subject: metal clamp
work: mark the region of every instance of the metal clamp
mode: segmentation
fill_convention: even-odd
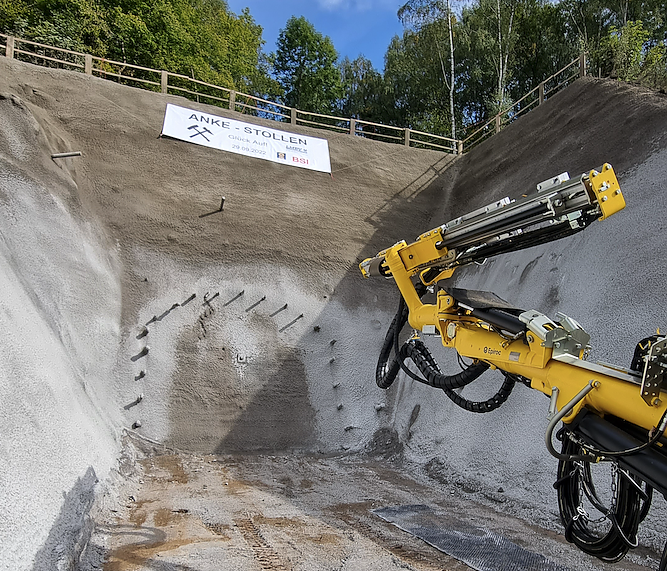
[[[552,358],[564,362],[571,362],[580,358],[581,353],[590,351],[590,336],[581,326],[577,321],[561,313],[557,313],[556,320],[560,326],[547,332],[544,346],[553,349]]]
[[[552,320],[545,315],[535,310],[529,310],[519,314],[519,320],[527,325],[528,329],[534,333],[537,337],[543,341],[547,340],[547,335],[550,329],[555,329],[556,325]]]

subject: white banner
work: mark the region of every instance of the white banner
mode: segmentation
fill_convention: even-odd
[[[243,155],[322,172],[331,173],[328,140],[303,135],[299,135],[209,114],[173,105],[167,104],[162,131],[162,135],[197,144]]]

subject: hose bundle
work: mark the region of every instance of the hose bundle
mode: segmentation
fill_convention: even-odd
[[[611,486],[615,487],[614,498],[610,507],[604,506],[597,494],[593,481],[590,462],[566,461],[560,460],[558,468],[558,478],[554,486],[557,491],[561,519],[565,529],[565,537],[583,551],[604,561],[615,562],[623,558],[629,549],[637,546],[637,533],[639,525],[647,515],[652,500],[652,488],[647,484],[643,490],[641,480],[618,469]],[[591,525],[591,521],[582,505],[584,498],[609,521],[610,526],[607,532],[596,531]],[[584,448],[561,431],[563,454],[579,456],[584,453]]]
[[[415,380],[433,387],[442,389],[448,397],[458,406],[471,412],[482,413],[489,412],[501,406],[507,399],[515,386],[516,378],[505,373],[505,380],[497,393],[488,400],[479,402],[469,401],[454,391],[465,386],[481,376],[490,366],[485,363],[472,364],[455,375],[446,375],[442,373],[436,361],[429,350],[420,340],[410,339],[399,348],[399,335],[408,321],[408,309],[402,297],[397,312],[389,328],[381,350],[376,369],[376,384],[383,389],[389,388],[401,370]],[[405,364],[406,359],[410,359],[424,377],[421,377],[409,369]],[[425,292],[425,287],[417,285],[417,291],[421,298]],[[392,350],[394,354],[390,362]]]

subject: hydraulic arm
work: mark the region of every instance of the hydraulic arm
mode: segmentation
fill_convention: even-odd
[[[617,561],[635,546],[638,526],[647,514],[654,488],[667,497],[667,406],[665,374],[667,367],[667,337],[657,334],[639,341],[629,368],[589,362],[590,337],[575,319],[559,313],[553,320],[538,311],[518,309],[491,293],[452,288],[447,281],[459,266],[482,262],[489,257],[546,243],[580,232],[597,220],[603,220],[626,207],[613,167],[608,164],[572,179],[565,173],[537,185],[537,189],[516,200],[504,199],[460,217],[419,236],[414,243],[400,242],[359,264],[363,276],[393,279],[401,293],[400,307],[386,337],[377,366],[376,383],[387,389],[401,371],[418,381],[443,390],[454,403],[472,412],[487,413],[502,405],[519,382],[550,396],[549,423],[545,439],[548,451],[559,459],[557,487],[561,515],[567,538],[583,550],[607,561]],[[482,402],[469,401],[457,392],[490,368],[503,372],[504,381],[496,394]],[[420,337],[437,334],[445,347],[457,350],[462,371],[445,375]],[[596,492],[591,465],[603,462],[610,466],[614,495],[605,505]],[[408,340],[399,344],[399,333],[408,322],[414,331]],[[600,512],[607,528],[592,520],[587,510]],[[667,571],[667,545],[659,570]],[[554,447],[554,436],[562,442],[560,452]],[[473,361],[465,366],[461,356]],[[422,301],[429,292],[430,303]]]

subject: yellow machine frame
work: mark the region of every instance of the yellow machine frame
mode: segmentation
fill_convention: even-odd
[[[382,275],[393,278],[409,310],[409,323],[418,333],[435,328],[441,337],[443,346],[455,349],[461,356],[487,363],[490,367],[529,379],[532,388],[554,398],[552,407],[561,412],[585,387],[590,386],[589,392],[571,407],[571,411],[561,419],[566,423],[570,422],[584,406],[602,416],[609,414],[628,421],[649,431],[656,429],[667,408],[667,401],[658,394],[647,399],[638,380],[623,368],[606,365],[592,365],[583,359],[586,347],[582,345],[576,355],[568,354],[559,359],[554,359],[554,347],[549,344],[540,330],[528,332],[525,338],[509,339],[459,305],[453,297],[443,290],[438,291],[436,303],[423,304],[414,285],[420,281],[427,287],[453,275],[456,265],[447,263],[454,259],[455,252],[441,245],[446,242],[447,232],[446,227],[439,227],[421,235],[412,243],[400,242],[359,264],[365,278],[374,275],[370,268],[374,265],[382,267]],[[616,176],[610,164],[581,176],[591,203],[597,207],[597,218],[602,221],[625,207],[625,202]],[[549,321],[544,327],[547,331],[557,326]],[[438,268],[434,276],[431,268]],[[425,278],[430,270],[432,278]]]

